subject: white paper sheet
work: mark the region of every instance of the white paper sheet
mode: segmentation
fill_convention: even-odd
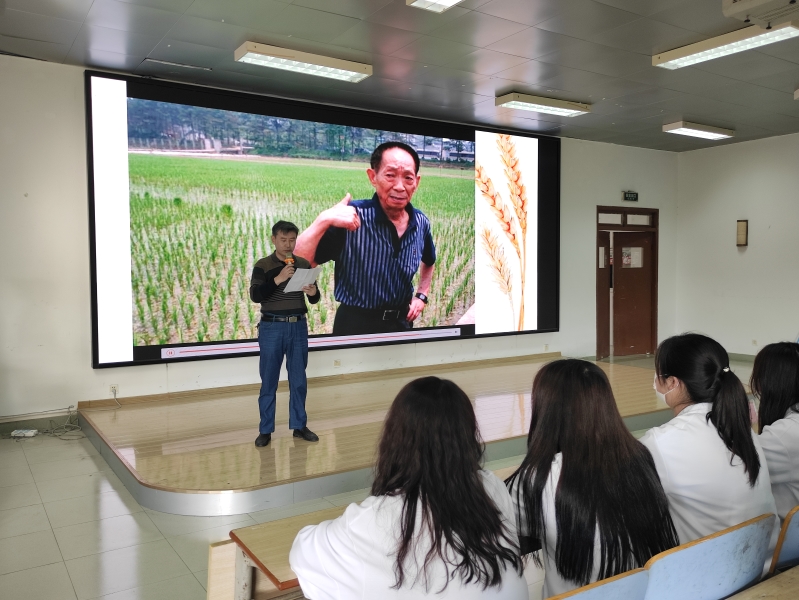
[[[296,269],[294,274],[286,285],[285,293],[301,291],[304,286],[312,284],[315,282],[322,267],[318,266],[311,269]]]

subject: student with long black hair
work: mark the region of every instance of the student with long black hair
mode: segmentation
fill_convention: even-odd
[[[704,335],[687,333],[666,339],[656,350],[654,387],[656,392],[674,412],[675,417],[669,422],[646,433],[640,440],[651,452],[669,501],[670,511],[682,544],[738,524],[765,513],[777,514],[768,471],[761,446],[752,428],[747,397],[742,383],[729,366],[728,354],[718,342]],[[775,544],[780,527],[777,519],[771,549]]]
[[[677,536],[669,514],[667,501],[650,454],[630,433],[619,414],[608,379],[599,366],[582,360],[568,359],[547,363],[535,376],[532,391],[532,414],[526,456],[519,469],[506,481],[517,509],[523,551],[542,547],[542,556],[533,555],[533,560],[545,569],[543,594],[545,598],[642,566],[654,555],[677,545]]]
[[[465,393],[451,381],[428,376],[411,382],[400,391],[389,410],[379,444],[372,495],[359,504],[351,504],[340,518],[303,529],[294,541],[289,560],[305,596],[313,600],[378,599],[433,597],[439,599],[475,600],[479,598],[526,600],[529,594],[522,570],[514,511],[511,499],[501,480],[480,468],[483,451],[473,407]]]
[[[799,343],[781,342],[767,345],[756,356],[750,381],[750,388],[760,401],[758,414],[761,431],[759,438],[768,467],[772,489],[780,519],[783,520],[789,511],[799,504]]]

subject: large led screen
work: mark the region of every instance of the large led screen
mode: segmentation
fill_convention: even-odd
[[[560,146],[547,139],[294,103],[87,72],[95,367],[254,354],[261,307],[248,294],[255,262],[272,253],[271,228],[279,219],[295,223],[301,231],[295,253],[322,267],[317,279],[322,300],[307,307],[310,348],[423,341],[557,329],[557,244],[541,253],[540,218],[557,227],[558,172],[539,177],[542,153],[558,169]],[[372,260],[365,247],[373,224],[366,209],[384,198],[368,174],[372,152],[386,141],[409,145],[420,159],[419,178],[407,209],[419,225],[397,235],[395,256],[380,256],[360,280],[349,274],[352,253],[364,252],[361,262]],[[379,297],[381,288],[401,289],[407,297],[432,273],[426,304],[419,315],[399,332],[334,333],[338,308],[351,297]],[[304,232],[343,202],[359,218],[356,232],[326,225],[324,237],[310,245]],[[380,305],[368,310],[397,308]]]

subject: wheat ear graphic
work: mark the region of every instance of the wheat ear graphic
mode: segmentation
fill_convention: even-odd
[[[477,186],[482,195],[497,218],[499,224],[505,234],[511,242],[520,258],[521,258],[521,251],[517,233],[514,225],[513,216],[500,195],[495,189],[490,177],[486,173],[484,169],[477,161],[475,164],[475,178]]]
[[[519,160],[516,154],[516,147],[511,135],[499,134],[497,138],[497,146],[506,177],[511,201],[520,228],[519,241],[519,249],[521,280],[521,295],[518,326],[516,330],[522,330],[524,326],[524,297],[526,274],[526,253],[528,200],[525,187],[522,180],[522,174],[519,164]]]
[[[480,235],[481,242],[490,260],[490,265],[496,281],[501,291],[509,296],[512,305],[512,284],[511,273],[503,250],[495,234],[491,231],[487,225],[484,225]]]

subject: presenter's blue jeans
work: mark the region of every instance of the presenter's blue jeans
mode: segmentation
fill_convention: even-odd
[[[259,434],[274,433],[275,427],[276,394],[281,366],[285,355],[290,390],[289,413],[289,429],[301,429],[307,425],[307,415],[305,409],[307,390],[306,370],[308,357],[308,338],[307,323],[304,319],[293,323],[260,321],[258,339],[260,351],[260,362],[259,367],[262,383],[258,400],[260,415]]]

